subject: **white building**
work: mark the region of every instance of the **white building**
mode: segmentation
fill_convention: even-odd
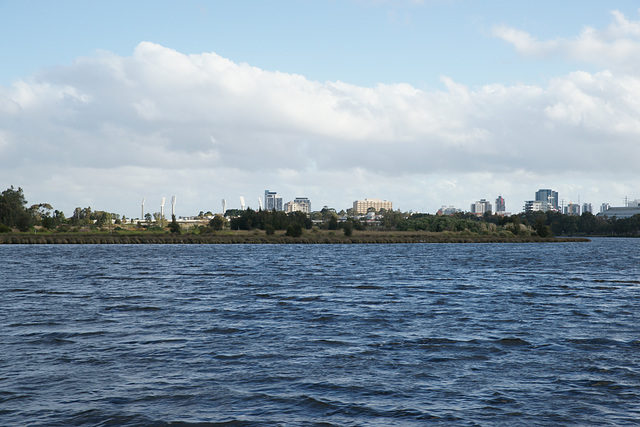
[[[265,205],[265,210],[270,211],[274,210],[279,211],[283,211],[282,197],[279,196],[277,192],[273,192],[265,189],[265,197],[264,201]]]
[[[525,201],[524,210],[524,212],[526,212],[546,211],[544,208],[546,204],[542,202],[538,201]]]
[[[471,213],[478,214],[476,215],[481,215],[487,212],[491,212],[492,210],[492,206],[490,202],[489,203],[486,199],[482,199],[479,201],[474,202],[476,203],[471,204]]]
[[[623,207],[610,207],[607,203],[602,205],[601,212],[596,215],[598,216],[606,216],[611,218],[614,217],[619,219],[628,218],[640,214],[640,200],[636,200],[631,201],[627,202],[627,206]],[[607,209],[603,211],[602,209],[606,205]]]

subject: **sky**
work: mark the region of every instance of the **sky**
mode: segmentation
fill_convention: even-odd
[[[224,198],[228,208],[240,208],[240,196],[255,210],[266,189],[278,192],[285,202],[308,196],[315,211],[327,206],[341,210],[366,197],[388,200],[403,211],[435,213],[442,205],[467,210],[476,200],[505,197],[507,211],[518,213],[541,187],[558,191],[561,203],[592,203],[595,213],[602,202],[621,207],[626,197],[640,200],[638,169],[640,158],[640,7],[637,1],[403,0],[146,1],[0,0],[0,190],[21,186],[29,204],[48,203],[68,216],[79,206],[138,218],[145,197],[145,212],[159,212],[161,199],[176,196],[176,215],[189,217],[202,211],[221,212]]]

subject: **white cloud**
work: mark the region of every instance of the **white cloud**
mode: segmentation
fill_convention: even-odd
[[[504,25],[494,27],[493,34],[514,46],[516,50],[524,55],[541,58],[553,56],[560,56],[567,59],[605,67],[609,69],[630,72],[637,70],[640,65],[640,21],[629,21],[620,11],[612,11],[614,20],[608,28],[602,30],[586,27],[577,37],[569,39],[539,40],[523,31]]]
[[[316,82],[299,75],[267,71],[245,64],[238,64],[212,53],[186,55],[153,43],[142,42],[128,58],[105,53],[44,72],[0,90],[0,182],[23,187],[32,201],[46,201],[67,212],[84,204],[137,216],[137,207],[142,196],[178,194],[184,215],[218,208],[220,198],[255,200],[267,188],[281,192],[287,198],[310,196],[316,208],[326,204],[345,209],[355,199],[367,197],[388,198],[404,209],[436,211],[443,204],[457,204],[463,208],[478,198],[492,199],[499,195],[519,201],[508,207],[516,212],[540,185],[573,191],[589,181],[599,198],[606,193],[602,180],[611,179],[625,186],[640,157],[640,75],[617,70],[595,73],[577,72],[555,78],[545,87],[495,84],[473,89],[443,76],[444,91],[424,91],[407,84],[380,84],[373,87],[361,87],[341,82]],[[563,43],[540,44],[522,33],[502,33],[524,51],[545,51]],[[620,19],[613,30],[629,35],[637,31],[637,24]],[[600,179],[589,178],[596,171]]]

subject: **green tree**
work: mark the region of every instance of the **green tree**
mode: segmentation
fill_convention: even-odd
[[[362,231],[365,227],[363,223],[358,219],[352,218],[348,218],[343,225],[343,229],[347,222],[351,227],[354,230]]]
[[[44,218],[49,217],[51,212],[53,209],[51,205],[46,203],[41,203],[39,204],[33,205],[27,209],[28,214],[29,214],[36,225],[42,225]]]
[[[295,237],[301,237],[303,233],[303,229],[301,224],[297,223],[293,223],[288,226],[286,232],[286,236]]]
[[[22,188],[15,189],[12,185],[10,188],[2,192],[0,196],[0,223],[1,223],[9,227],[13,227],[17,228],[21,231],[27,231],[32,225],[32,218],[26,208],[27,201],[25,199]]]
[[[307,229],[311,229],[313,225],[311,218],[303,212],[297,211],[296,212],[292,212],[287,215],[290,223],[296,223],[300,224],[303,228]]]
[[[223,229],[223,228],[226,224],[227,220],[223,217],[221,215],[217,214],[209,221],[209,226],[214,230],[219,231]]]
[[[328,229],[331,230],[337,230],[338,228],[338,220],[336,216],[331,216],[328,222]]]
[[[346,221],[343,226],[343,232],[346,237],[348,237],[352,236],[353,232],[353,226],[351,221]]]
[[[512,231],[514,235],[519,235],[521,231],[520,217],[517,215],[512,215],[511,218],[512,224],[513,222],[513,227]]]
[[[170,224],[169,225],[169,230],[174,234],[181,234],[181,228],[179,224],[178,224],[176,220],[176,217],[173,213],[172,216],[172,220]]]
[[[111,226],[112,220],[112,214],[104,211],[93,211],[90,217],[91,220],[95,225],[97,227]]]
[[[381,209],[382,217],[382,227],[389,229],[395,229],[401,221],[403,221],[407,216],[399,211],[387,210]]]
[[[154,221],[155,221],[157,226],[161,228],[164,228],[166,225],[166,220],[164,216],[162,216],[160,212],[157,212],[153,214]]]
[[[536,220],[536,222],[534,228],[539,236],[545,238],[554,236],[553,235],[550,227],[544,223],[544,220],[542,216],[539,216]]]
[[[92,211],[90,207],[84,208],[76,207],[72,216],[70,219],[71,224],[76,226],[83,225],[87,225],[92,223],[91,219],[92,215]]]

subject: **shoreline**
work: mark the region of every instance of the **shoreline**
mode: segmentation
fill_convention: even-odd
[[[337,233],[333,235],[326,233],[308,233],[300,237],[290,237],[283,234],[268,235],[264,233],[246,232],[226,232],[206,234],[155,234],[133,233],[129,234],[85,233],[24,234],[18,233],[0,234],[0,245],[5,244],[371,244],[418,243],[545,243],[590,242],[587,238],[570,237],[564,238],[560,237],[544,238],[533,236],[529,237],[486,235],[467,235],[444,232],[440,233],[416,232],[372,232],[359,234],[355,233],[349,237]]]

